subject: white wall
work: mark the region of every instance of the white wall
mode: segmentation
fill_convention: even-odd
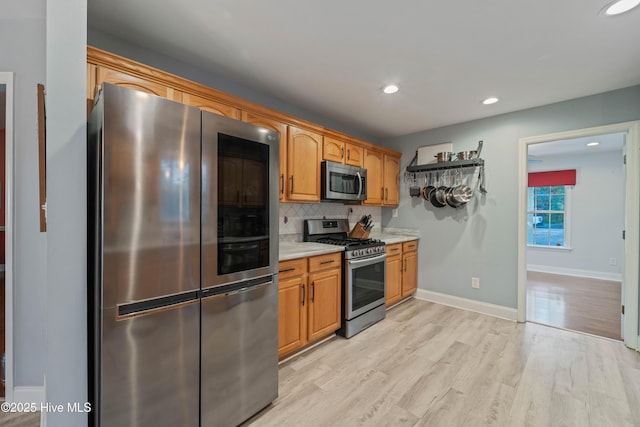
[[[0,71],[14,72],[14,142],[15,146],[14,169],[14,235],[15,239],[13,296],[14,322],[13,329],[14,343],[14,385],[18,387],[33,386],[42,386],[45,362],[46,273],[47,234],[39,232],[38,152],[37,127],[37,97],[36,84],[45,82],[45,0],[24,0],[0,2]]]
[[[529,172],[571,169],[576,169],[576,185],[570,189],[571,204],[570,213],[571,250],[531,247],[527,247],[527,263],[533,270],[560,273],[573,274],[612,280],[621,280],[624,247],[621,235],[624,225],[624,190],[623,155],[622,150],[576,155],[560,155],[549,157],[540,157],[541,163],[528,165]],[[615,258],[616,266],[608,265],[610,258]]]
[[[87,301],[86,290],[87,282],[86,223],[87,219],[86,196],[86,0],[47,0],[47,117],[47,178],[48,212],[47,343],[46,366],[46,398],[48,402],[65,405],[70,402],[87,402],[87,346],[86,313]],[[86,413],[45,413],[47,425],[70,427],[87,425]]]
[[[484,140],[484,150],[481,156],[485,159],[488,194],[483,198],[477,198],[464,209],[455,211],[449,208],[436,209],[428,205],[410,198],[407,191],[401,191],[398,218],[391,218],[391,209],[383,209],[383,226],[415,228],[421,232],[419,268],[419,287],[422,289],[513,308],[517,308],[517,258],[518,250],[517,235],[518,217],[518,142],[520,138],[569,130],[585,128],[640,119],[640,85],[629,88],[431,130],[386,140],[383,144],[402,152],[402,169],[411,161],[418,146],[452,141],[454,151],[476,148],[478,140]],[[480,289],[471,288],[471,276],[480,277]]]

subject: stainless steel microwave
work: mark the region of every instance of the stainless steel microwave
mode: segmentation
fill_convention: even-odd
[[[367,170],[362,168],[324,160],[321,164],[321,199],[327,201],[362,201],[367,199]]]

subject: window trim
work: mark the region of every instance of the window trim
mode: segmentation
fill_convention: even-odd
[[[548,249],[570,251],[572,250],[571,239],[571,219],[572,215],[571,206],[572,193],[574,186],[565,185],[564,200],[564,223],[565,227],[564,232],[564,245],[562,246],[539,245],[526,243],[526,248]],[[525,214],[528,215],[533,212],[542,212],[540,211],[528,211],[528,202]],[[533,187],[528,187],[527,192],[529,188],[535,188]],[[544,211],[548,213],[552,211]],[[558,210],[553,212],[559,212]],[[524,223],[527,223],[526,219]]]

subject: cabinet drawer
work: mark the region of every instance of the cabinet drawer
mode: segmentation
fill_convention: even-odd
[[[307,270],[307,258],[300,258],[298,259],[283,261],[279,263],[279,277],[280,279],[298,276],[306,274]]]
[[[418,241],[416,240],[412,240],[414,241],[411,241],[403,243],[403,252],[412,251],[416,251],[418,246]]]
[[[398,255],[402,253],[402,244],[400,243],[396,243],[398,244],[394,244],[388,245],[386,247],[386,253],[388,257],[395,255]]]
[[[309,271],[312,272],[321,270],[325,269],[336,268],[341,268],[342,252],[335,253],[324,255],[312,257],[309,258]]]

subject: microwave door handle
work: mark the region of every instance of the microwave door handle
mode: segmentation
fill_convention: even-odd
[[[358,191],[357,198],[360,198],[362,190],[363,185],[362,178],[359,172],[356,172],[356,174],[359,180],[359,186]]]

